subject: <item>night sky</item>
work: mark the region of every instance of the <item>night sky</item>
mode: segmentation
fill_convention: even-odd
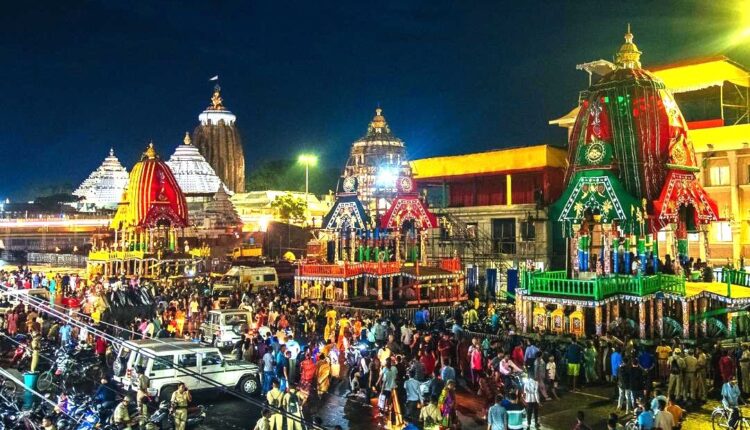
[[[0,198],[26,198],[34,186],[67,182],[75,186],[100,164],[111,146],[129,170],[151,138],[164,159],[169,157],[187,129],[192,132],[200,112],[209,104],[212,86],[209,77],[219,74],[226,106],[237,115],[249,171],[262,160],[288,158],[306,150],[317,152],[328,166],[342,165],[352,141],[364,134],[378,102],[395,134],[405,140],[410,158],[480,151],[494,148],[545,143],[564,144],[565,132],[546,123],[570,111],[587,81],[586,73],[574,70],[576,64],[601,58],[611,60],[630,21],[645,66],[722,53],[750,67],[750,39],[740,42],[731,36],[741,27],[741,8],[750,9],[750,0],[714,1],[461,1],[423,0],[373,1],[138,1],[55,1],[43,2],[4,2],[0,20],[0,156],[3,160]]]

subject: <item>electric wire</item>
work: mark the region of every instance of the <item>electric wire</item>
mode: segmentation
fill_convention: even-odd
[[[324,429],[303,417],[287,413],[286,411],[263,402],[244,394],[230,389],[210,379],[179,364],[176,365],[150,353],[142,348],[135,348],[128,346],[129,349],[134,349],[139,352],[144,356],[163,363],[176,369],[181,373],[199,380],[225,393],[243,400],[256,406],[263,410],[267,409],[273,413],[300,423],[312,429]],[[91,327],[56,309],[54,305],[49,304],[43,300],[23,294],[14,294],[18,300],[25,303],[75,327],[86,330],[112,343],[116,343],[122,346],[125,341],[95,328]],[[5,291],[13,294],[14,290],[0,285],[0,291]],[[165,344],[168,342],[155,338],[148,338]],[[184,348],[179,348],[187,351],[191,350]],[[127,329],[119,328],[127,332]],[[260,371],[258,373],[260,377]]]

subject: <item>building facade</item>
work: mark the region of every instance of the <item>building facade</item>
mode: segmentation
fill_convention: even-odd
[[[432,230],[427,251],[429,260],[458,256],[465,262],[481,268],[494,267],[515,267],[520,262],[532,262],[541,267],[549,267],[552,252],[551,229],[546,206],[560,196],[566,163],[566,149],[545,145],[413,160],[411,164],[420,192],[426,197],[431,209],[438,217],[440,228]]]

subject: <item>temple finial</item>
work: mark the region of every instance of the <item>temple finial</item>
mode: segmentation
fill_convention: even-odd
[[[189,134],[190,133],[186,131],[185,134],[183,141],[185,145],[190,145],[191,143],[191,138]]]
[[[155,159],[157,155],[154,147],[153,140],[150,140],[147,150],[144,153],[144,157],[148,158],[149,159]]]
[[[112,147],[111,147],[109,152],[109,156],[114,156],[114,151]]]
[[[620,49],[616,55],[616,64],[622,68],[641,68],[640,57],[641,53],[633,41],[634,36],[631,31],[630,22],[627,26],[627,31],[624,36],[625,42],[620,48]]]
[[[215,110],[223,110],[225,109],[223,105],[223,100],[220,93],[221,92],[221,88],[218,83],[214,86],[214,91],[211,100],[212,105],[208,108]]]

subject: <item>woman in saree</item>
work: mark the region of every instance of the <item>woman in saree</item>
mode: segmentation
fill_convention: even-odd
[[[299,391],[304,395],[305,399],[309,397],[311,393],[315,378],[317,369],[316,364],[313,362],[311,353],[308,351],[300,365],[300,376]]]
[[[439,398],[438,403],[443,419],[443,427],[452,428],[457,421],[455,390],[455,380],[448,380]]]
[[[315,374],[317,386],[317,391],[318,395],[322,397],[329,390],[330,384],[331,371],[331,367],[325,355],[321,354],[318,359]]]
[[[589,383],[594,382],[598,380],[595,367],[596,366],[597,352],[594,346],[593,342],[589,341],[587,347],[584,352],[584,366],[586,381]]]

